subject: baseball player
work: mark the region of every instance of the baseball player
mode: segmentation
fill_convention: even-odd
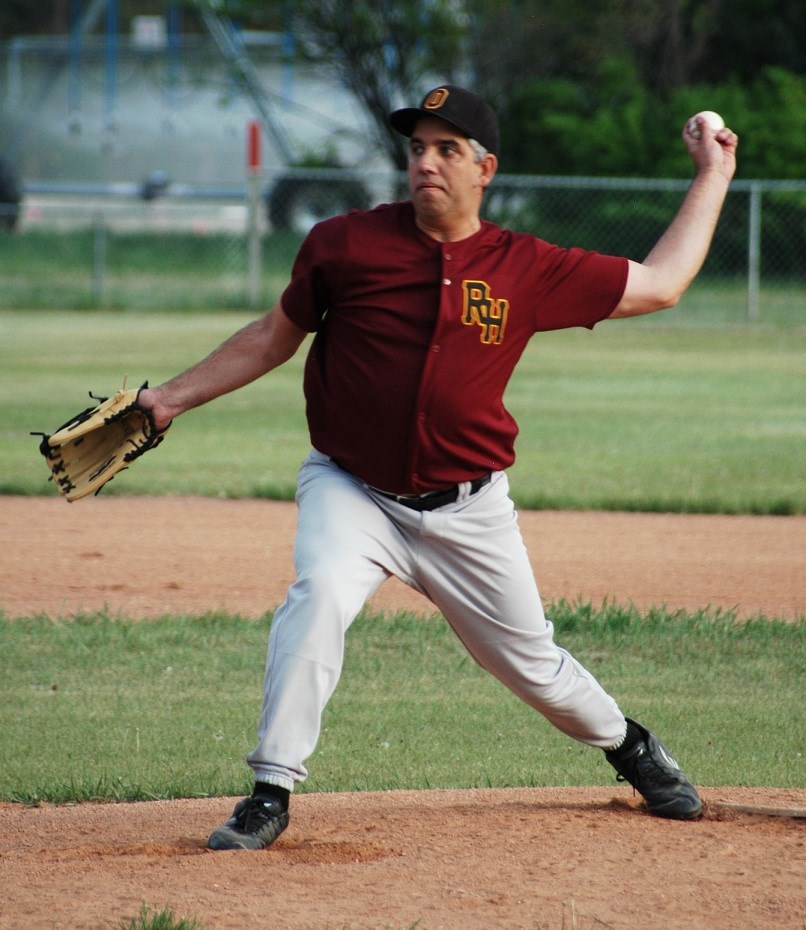
[[[513,463],[517,425],[501,401],[510,376],[531,337],[545,331],[652,312],[676,304],[704,261],[735,165],[736,136],[728,129],[683,134],[696,172],[679,212],[644,262],[554,246],[531,235],[507,231],[479,218],[482,198],[498,167],[499,135],[496,115],[481,98],[457,86],[443,85],[428,92],[419,106],[394,111],[389,120],[409,141],[409,200],[333,218],[315,226],[302,244],[282,298],[266,315],[237,332],[204,360],[175,378],[139,396],[160,428],[189,409],[247,384],[290,359],[308,333],[315,333],[306,362],[304,385],[312,450],[298,473],[298,524],[294,552],[296,577],[271,624],[258,741],[247,760],[254,773],[255,789],[208,839],[211,849],[259,849],[269,846],[289,824],[289,794],[307,775],[304,762],[316,747],[323,710],[340,679],[346,631],[368,597],[392,574],[425,595],[446,619],[473,659],[569,737],[602,750],[620,778],[632,784],[656,816],[695,819],[703,808],[695,788],[657,738],[645,726],[625,717],[616,702],[574,657],[554,642],[520,533],[505,470]]]

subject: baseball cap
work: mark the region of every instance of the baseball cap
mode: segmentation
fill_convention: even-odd
[[[391,113],[389,120],[392,127],[403,135],[410,137],[418,120],[424,116],[437,117],[446,121],[467,137],[476,139],[486,150],[498,156],[499,142],[499,129],[496,115],[490,106],[478,95],[457,86],[445,84],[431,90],[424,97],[420,106],[400,109]]]

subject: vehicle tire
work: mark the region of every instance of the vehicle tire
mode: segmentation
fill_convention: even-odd
[[[371,202],[370,194],[360,180],[303,179],[287,176],[279,179],[267,195],[268,216],[273,229],[290,231],[304,235],[317,223],[325,219],[347,212],[352,209],[367,209]]]
[[[11,164],[6,159],[0,159],[0,228],[9,231],[13,231],[18,221],[21,196],[20,186],[16,172]]]

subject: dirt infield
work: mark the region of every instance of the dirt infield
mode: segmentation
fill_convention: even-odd
[[[55,617],[104,608],[142,619],[170,613],[223,609],[256,618],[279,603],[293,577],[292,548],[296,511],[289,503],[177,498],[136,499],[97,497],[67,505],[62,499],[4,497],[0,499],[0,538],[7,541],[0,552],[0,608],[12,617],[41,611]],[[520,522],[544,601],[581,599],[599,605],[606,599],[647,607],[734,609],[741,618],[758,613],[790,619],[806,615],[806,517],[766,517],[601,513],[522,512]],[[380,590],[372,602],[378,608],[404,607],[432,612],[429,602],[392,578]]]
[[[806,924],[806,790],[704,787],[705,817],[695,824],[670,823],[647,815],[629,788],[442,791],[301,795],[294,799],[291,827],[270,850],[259,853],[211,853],[203,847],[208,830],[230,814],[233,799],[71,807],[0,805],[0,929],[7,930],[109,929],[147,906],[201,919],[206,930],[343,930],[409,930],[417,921],[419,930],[586,930],[600,927],[665,930],[802,930]],[[43,612],[57,618],[96,608],[141,618],[219,608],[256,617],[277,604],[292,576],[291,549],[295,512],[291,505],[266,502],[103,498],[68,505],[54,498],[0,498],[0,608],[13,617]],[[522,513],[521,523],[544,599],[614,600],[671,609],[709,607],[794,619],[806,614],[804,554],[806,519],[566,513]],[[426,601],[392,580],[380,590],[372,605],[431,611]]]

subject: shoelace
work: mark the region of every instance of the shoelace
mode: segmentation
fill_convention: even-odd
[[[247,832],[251,832],[262,827],[276,816],[268,811],[269,802],[259,801],[251,801],[244,809],[238,819],[240,828]]]
[[[680,773],[669,766],[662,764],[656,760],[652,753],[642,747],[635,761],[636,780],[642,785],[649,783],[660,784],[658,783],[675,784],[681,780]],[[646,771],[646,766],[651,766],[651,771]]]

